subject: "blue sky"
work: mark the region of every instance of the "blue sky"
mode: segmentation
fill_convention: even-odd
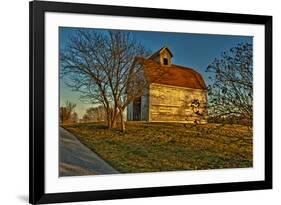
[[[207,67],[215,58],[219,58],[222,52],[227,51],[231,48],[238,45],[240,43],[253,43],[253,38],[249,36],[236,36],[224,35],[202,34],[178,33],[142,31],[132,31],[133,35],[135,35],[136,40],[140,41],[146,48],[154,52],[164,46],[169,47],[174,56],[171,63],[192,68],[202,75],[207,85],[211,83],[208,78],[209,74],[205,72]],[[66,86],[63,80],[60,81],[60,104],[64,105],[67,100],[77,104],[76,111],[81,118],[86,109],[91,106],[88,104],[84,104],[79,101],[79,93],[74,92]],[[71,36],[74,35],[76,28],[63,28],[65,27],[59,29],[60,41],[60,51],[67,45]],[[102,32],[105,30],[97,29]]]

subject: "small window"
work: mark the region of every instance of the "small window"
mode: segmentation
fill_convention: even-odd
[[[167,58],[163,58],[163,63],[164,65],[168,65],[168,59]]]

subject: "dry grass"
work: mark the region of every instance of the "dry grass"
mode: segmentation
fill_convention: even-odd
[[[233,125],[225,125],[223,126],[214,124],[198,125],[187,125],[172,123],[147,123],[139,122],[137,123],[127,123],[127,129],[126,133],[122,133],[118,130],[108,131],[104,124],[94,123],[87,123],[72,125],[65,125],[64,128],[76,135],[80,141],[99,155],[106,161],[119,171],[123,173],[150,172],[161,171],[190,170],[206,169],[235,168],[252,167],[253,162],[252,151],[252,131],[245,126]]]

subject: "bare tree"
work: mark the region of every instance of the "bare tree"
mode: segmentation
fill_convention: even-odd
[[[252,124],[253,116],[253,49],[252,44],[244,43],[232,48],[227,52],[223,53],[220,59],[215,59],[208,67],[206,71],[212,73],[210,78],[213,84],[207,88],[209,97],[208,104],[210,120],[217,122],[227,121],[228,122],[238,122],[250,125]]]
[[[78,116],[76,112],[74,112],[74,109],[76,106],[77,105],[68,101],[66,101],[65,106],[61,106],[60,109],[60,122],[63,124],[67,122],[77,122],[78,120]]]
[[[118,115],[120,118],[122,131],[126,131],[123,117],[123,112],[130,102],[143,95],[147,83],[144,77],[143,72],[142,65],[135,60],[136,56],[146,56],[148,51],[138,42],[134,38],[130,32],[118,31],[107,31],[105,32],[86,29],[78,29],[76,33],[71,38],[65,50],[60,53],[61,67],[61,76],[65,78],[68,86],[81,93],[81,101],[104,105],[106,113],[108,126],[109,129],[115,127]]]

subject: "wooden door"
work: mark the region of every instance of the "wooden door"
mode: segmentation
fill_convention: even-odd
[[[140,121],[141,119],[141,98],[138,98],[138,99],[134,101],[133,106],[133,120],[136,121]]]

